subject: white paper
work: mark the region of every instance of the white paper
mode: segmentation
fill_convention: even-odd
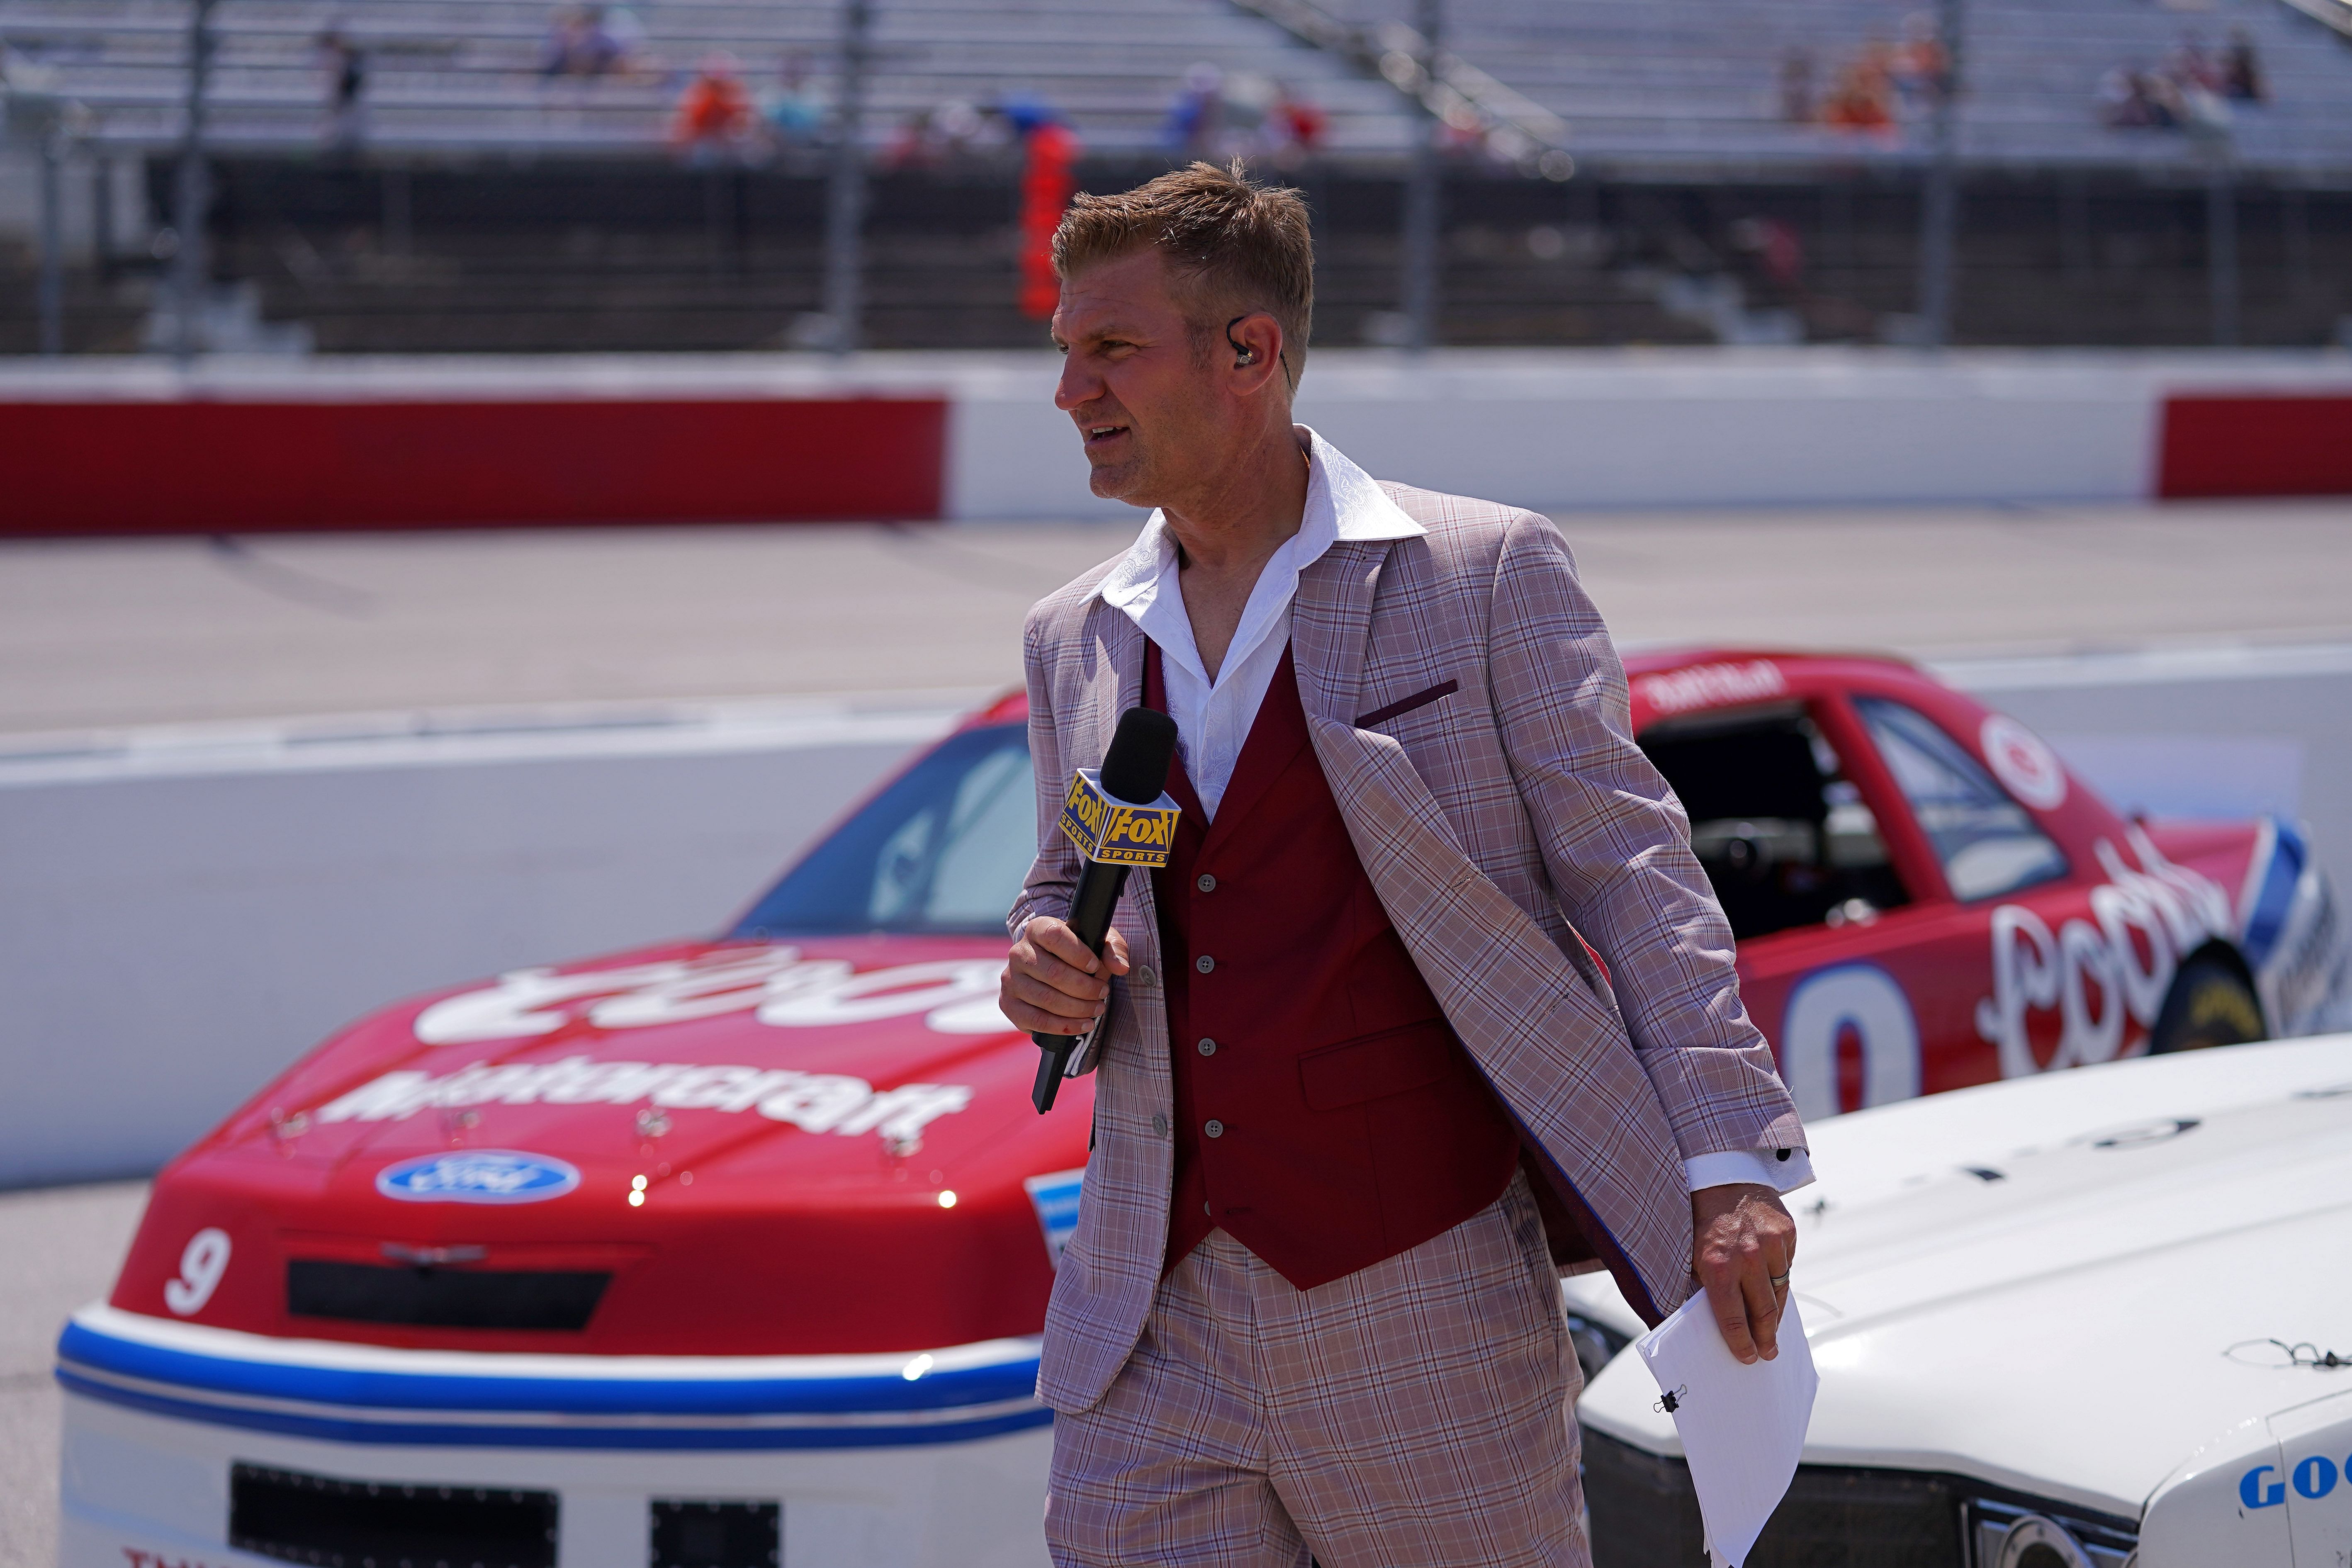
[[[1788,1299],[1777,1330],[1777,1359],[1743,1365],[1731,1354],[1704,1292],[1697,1294],[1634,1345],[1663,1392],[1674,1395],[1672,1413],[1692,1475],[1711,1560],[1719,1568],[1738,1568],[1794,1479],[1819,1384],[1794,1295]]]

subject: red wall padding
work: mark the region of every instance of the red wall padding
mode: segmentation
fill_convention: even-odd
[[[2352,395],[2246,395],[2228,396],[2172,396],[2164,405],[2158,491],[2162,498],[2352,494]]]
[[[936,519],[942,510],[946,404],[941,399],[454,402],[285,402],[205,401],[0,404],[0,534],[204,533],[281,530],[716,521]]]

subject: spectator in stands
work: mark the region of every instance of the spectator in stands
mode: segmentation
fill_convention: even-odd
[[[2139,129],[2158,126],[2159,110],[2149,91],[2144,73],[2121,64],[2110,68],[2101,78],[2095,95],[2096,114],[2101,124],[2112,129]]]
[[[1274,153],[1277,162],[1291,165],[1321,148],[1328,125],[1328,114],[1318,104],[1299,95],[1288,83],[1276,83],[1276,101],[1267,121],[1274,131]]]
[[[1882,41],[1868,42],[1860,56],[1842,67],[1829,94],[1822,103],[1822,122],[1834,129],[1859,133],[1884,134],[1895,126],[1890,66],[1893,51]]]
[[[677,102],[669,133],[670,143],[691,162],[705,163],[751,153],[757,149],[755,112],[736,61],[727,53],[714,52],[707,56]]]
[[[822,139],[828,107],[823,95],[808,83],[809,63],[805,53],[797,50],[786,52],[780,64],[776,83],[761,100],[760,115],[773,139],[784,146],[805,146]]]
[[[554,13],[542,50],[541,74],[545,77],[596,78],[625,69],[627,51],[602,6],[565,5]]]
[[[338,29],[331,28],[320,35],[316,44],[326,84],[322,141],[331,151],[349,151],[360,145],[365,135],[363,100],[367,74],[365,58],[358,47]]]
[[[1223,131],[1223,74],[1214,64],[1199,61],[1187,69],[1181,87],[1171,104],[1163,132],[1163,141],[1170,151],[1190,157],[1203,157],[1213,153]]]
[[[1906,17],[1904,40],[1892,52],[1890,75],[1900,101],[1904,120],[1916,122],[1929,118],[1951,89],[1950,58],[1943,43],[1935,16],[1919,10]]]
[[[2232,29],[2222,69],[2222,92],[2227,99],[2244,102],[2263,102],[2267,97],[2265,83],[2253,40],[2246,29],[2242,26]]]
[[[1779,74],[1780,117],[1787,123],[1804,124],[1812,122],[1816,114],[1813,82],[1815,64],[1811,51],[1801,47],[1792,47],[1783,55]]]

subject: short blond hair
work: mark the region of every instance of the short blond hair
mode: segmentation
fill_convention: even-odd
[[[1053,261],[1059,278],[1151,247],[1161,251],[1179,280],[1196,342],[1214,347],[1214,334],[1232,312],[1263,310],[1273,316],[1284,333],[1283,362],[1292,389],[1302,373],[1311,326],[1314,288],[1311,226],[1307,204],[1297,191],[1251,182],[1244,161],[1237,158],[1226,169],[1203,162],[1164,174],[1130,191],[1105,197],[1081,192],[1064,214],[1053,240]]]

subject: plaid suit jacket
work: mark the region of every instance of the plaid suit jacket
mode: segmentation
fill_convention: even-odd
[[[1645,1319],[1655,1322],[1690,1294],[1691,1224],[1683,1159],[1705,1153],[1803,1146],[1800,1119],[1738,994],[1732,934],[1689,847],[1685,813],[1633,740],[1623,669],[1559,531],[1538,514],[1387,484],[1382,488],[1429,532],[1414,539],[1339,542],[1299,577],[1290,624],[1295,669],[1316,751],[1370,882],[1454,1027],[1521,1129],[1540,1175]],[[1160,1278],[1172,1175],[1172,1092],[1159,936],[1149,879],[1133,878],[1115,918],[1134,962],[1075,1070],[1097,1072],[1094,1132],[1076,1229],[1064,1254],[1048,1310],[1038,1394],[1056,1410],[1080,1412],[1098,1401],[1132,1352]],[[1055,825],[1070,769],[1100,764],[1120,712],[1139,702],[1144,634],[1098,595],[1108,562],[1035,605],[1025,626],[1025,658],[1042,847],[1008,923],[1066,912],[1079,865]],[[1609,966],[1606,978],[1584,956],[1580,931]]]

